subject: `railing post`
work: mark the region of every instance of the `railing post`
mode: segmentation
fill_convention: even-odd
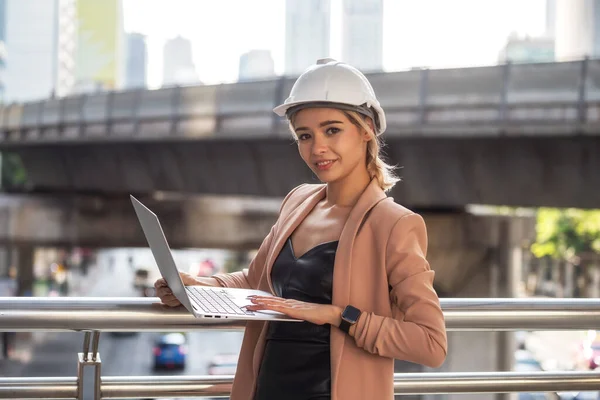
[[[427,121],[427,101],[429,89],[429,69],[427,68],[422,69],[420,74],[419,89],[419,102],[418,121],[420,125],[424,125]]]
[[[181,119],[179,112],[179,108],[181,103],[181,96],[182,90],[180,85],[176,85],[173,89],[173,92],[170,100],[171,102],[171,106],[170,125],[171,123],[170,132],[170,136],[176,136],[178,132],[179,128],[179,124]]]
[[[57,136],[64,136],[65,124],[64,120],[65,120],[66,101],[65,97],[62,97],[58,99],[59,103],[59,110],[58,119]]]
[[[83,351],[82,353],[78,353],[77,400],[84,400],[84,370],[86,366],[91,366],[94,370],[94,400],[101,400],[101,361],[100,356],[98,353],[98,349],[100,333],[99,331],[93,331],[92,348],[92,352],[89,351],[90,339],[91,332],[85,332]]]
[[[134,100],[132,106],[134,107],[133,112],[133,125],[134,125],[132,134],[135,136],[139,135],[140,120],[139,119],[139,111],[141,106],[144,89],[136,89],[135,91]]]
[[[80,137],[84,136],[87,125],[86,121],[85,120],[85,103],[88,98],[87,94],[82,94],[78,96],[78,103],[77,101],[78,110],[77,108],[79,121],[77,132],[78,136]]]
[[[577,108],[578,122],[581,126],[587,122],[586,88],[586,83],[588,75],[589,63],[589,58],[587,55],[581,62],[580,74],[579,78],[578,87],[578,101]]]
[[[507,122],[508,116],[508,94],[510,86],[511,80],[510,82],[511,74],[512,64],[509,60],[503,67],[502,82],[502,87],[500,95],[500,103],[498,113],[498,117],[501,127]]]
[[[274,102],[273,108],[283,103],[284,99],[284,95],[283,91],[285,86],[286,76],[282,75],[277,81],[273,100]],[[277,128],[280,121],[280,117],[274,113],[271,113],[272,121],[272,130],[273,136],[277,136]]]
[[[111,136],[113,132],[113,112],[115,91],[109,91],[107,94],[107,99],[105,103],[106,116],[105,125],[105,131],[107,136]]]

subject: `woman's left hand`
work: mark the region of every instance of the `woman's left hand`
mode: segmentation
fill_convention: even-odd
[[[249,298],[253,304],[246,307],[249,311],[255,311],[268,310],[280,312],[292,318],[299,319],[310,322],[317,325],[330,324],[337,327],[341,321],[342,308],[329,304],[321,304],[309,303],[297,300],[280,298],[281,297],[250,296]]]

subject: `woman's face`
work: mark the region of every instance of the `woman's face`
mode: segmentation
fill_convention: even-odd
[[[367,132],[353,124],[341,110],[328,108],[310,108],[299,111],[295,116],[293,126],[298,140],[298,146],[300,155],[304,161],[323,183],[330,183],[344,179],[356,173],[364,173],[366,169],[366,158],[367,144],[370,138]]]

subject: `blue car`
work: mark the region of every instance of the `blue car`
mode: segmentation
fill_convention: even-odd
[[[156,341],[153,348],[154,360],[154,369],[168,368],[169,369],[185,369],[187,350],[187,343],[186,336],[181,333],[167,333],[159,336]]]

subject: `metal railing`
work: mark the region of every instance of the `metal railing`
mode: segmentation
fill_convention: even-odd
[[[156,398],[181,397],[228,396],[231,390],[233,376],[180,376],[102,377],[100,373],[101,360],[97,351],[99,336],[102,331],[188,331],[210,329],[243,329],[243,323],[220,320],[197,320],[183,308],[173,309],[158,304],[158,299],[130,298],[0,298],[0,331],[85,331],[83,351],[78,358],[78,376],[66,378],[0,378],[0,399],[16,398],[31,399],[83,399],[83,367],[92,366],[95,370],[95,399],[152,397]],[[600,299],[440,299],[448,331],[576,330],[581,329],[600,329]],[[583,391],[600,390],[600,371],[570,372],[540,372],[420,373],[394,374],[395,394],[479,393]]]

